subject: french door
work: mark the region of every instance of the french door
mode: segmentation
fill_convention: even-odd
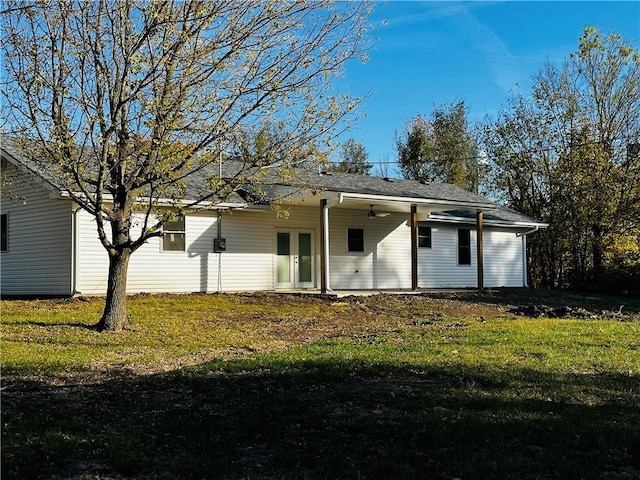
[[[311,288],[315,287],[314,276],[313,230],[291,229],[276,229],[275,284],[276,288]]]

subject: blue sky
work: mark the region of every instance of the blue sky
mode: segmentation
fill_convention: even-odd
[[[391,1],[375,3],[371,20],[376,29],[371,32],[373,44],[368,62],[363,65],[355,62],[347,65],[345,76],[337,82],[336,87],[358,96],[368,95],[361,106],[361,117],[345,138],[351,137],[365,145],[371,163],[395,161],[394,130],[401,130],[405,122],[419,114],[428,118],[436,106],[464,100],[472,121],[493,115],[505,107],[512,92],[531,93],[532,78],[545,60],[560,64],[575,49],[585,26],[596,26],[601,33],[619,33],[638,49],[640,38],[640,1],[538,1],[534,2],[516,1],[459,2],[455,1]],[[392,166],[386,173],[398,177]],[[380,173],[375,165],[372,174]]]

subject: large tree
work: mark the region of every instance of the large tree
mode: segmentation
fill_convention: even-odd
[[[398,153],[398,162],[404,177],[409,179],[450,183],[474,192],[478,191],[481,175],[481,168],[478,157],[477,143],[468,123],[465,102],[461,101],[456,103],[446,104],[436,107],[432,113],[431,120],[427,122],[420,115],[406,123],[404,132],[396,134],[396,146]]]
[[[367,160],[368,158],[368,153],[363,145],[352,138],[350,138],[340,146],[340,160],[333,169],[338,172],[368,175],[372,166]]]
[[[402,132],[395,131],[395,141],[397,153],[398,164],[404,178],[416,180],[429,181],[435,180],[435,174],[431,167],[430,159],[432,155],[433,146],[432,141],[432,125],[423,119],[419,114],[418,116],[406,122]]]
[[[363,57],[368,6],[360,2],[303,1],[263,2],[184,0],[60,0],[27,2],[18,0],[3,2],[2,52],[4,56],[2,83],[6,120],[5,129],[29,138],[29,153],[64,187],[72,200],[95,217],[98,236],[109,257],[107,298],[99,329],[119,330],[126,324],[126,279],[130,255],[150,238],[162,235],[162,226],[172,216],[157,207],[164,199],[179,210],[206,201],[216,203],[269,167],[290,167],[310,160],[314,145],[331,139],[334,130],[355,106],[354,98],[331,94],[331,82],[348,60]],[[208,171],[208,166],[249,137],[255,147],[231,181],[224,182],[210,174],[202,191],[185,193],[190,176]]]
[[[511,206],[549,222],[550,228],[543,234],[535,237],[531,247],[541,249],[536,252],[537,264],[533,270],[541,284],[549,286],[591,287],[604,285],[606,281],[605,261],[616,263],[610,252],[624,244],[640,245],[640,159],[637,146],[640,142],[640,55],[617,34],[603,35],[593,28],[586,28],[579,41],[578,49],[562,65],[544,64],[536,78],[531,97],[520,97],[487,128],[484,146],[492,163],[496,189]]]

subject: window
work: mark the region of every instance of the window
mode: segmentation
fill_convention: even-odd
[[[431,227],[424,225],[418,225],[418,248],[432,248],[432,231]]]
[[[5,252],[8,250],[8,214],[2,214],[0,217],[0,251]]]
[[[458,229],[458,265],[471,265],[471,229]]]
[[[181,215],[179,217],[166,223],[163,230],[163,251],[180,251],[182,252],[186,250],[185,231],[185,217]]]
[[[364,252],[364,229],[360,228],[347,228],[347,248],[348,252]]]

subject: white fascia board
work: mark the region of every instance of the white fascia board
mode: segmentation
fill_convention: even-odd
[[[210,209],[215,210],[242,209],[247,208],[248,204],[246,203],[224,202],[217,203],[213,202],[200,202],[195,204],[187,199],[177,201],[166,198],[162,198],[155,200],[155,205],[162,207],[173,207],[177,206],[182,207],[188,207],[196,209]],[[103,197],[105,202],[112,203],[113,199],[110,194],[104,194]],[[144,203],[148,202],[148,197],[140,197],[136,199],[136,203]],[[60,196],[67,198],[71,198],[68,192],[62,192]],[[81,197],[84,195],[77,193],[76,196]]]
[[[537,222],[529,222],[490,220],[484,219],[483,222],[485,225],[502,227],[523,228],[537,227],[540,228],[547,228],[549,225],[545,223]],[[466,217],[460,217],[442,216],[435,214],[431,214],[427,220],[440,223],[461,223],[476,224],[475,219],[471,219]]]
[[[165,206],[169,207],[173,206],[188,207],[196,209],[210,209],[214,210],[223,209],[242,209],[247,207],[248,203],[222,202],[217,203],[213,202],[199,202],[195,204],[187,199],[177,201],[169,199],[158,199],[154,203],[159,206]],[[149,200],[143,197],[136,201],[145,202]]]
[[[396,202],[408,204],[428,206],[432,205],[437,206],[450,206],[464,209],[488,211],[497,209],[491,203],[468,202],[448,200],[438,199],[431,199],[415,197],[404,197],[370,194],[366,194],[343,192],[339,192],[339,198],[348,199],[372,201],[383,201]]]

